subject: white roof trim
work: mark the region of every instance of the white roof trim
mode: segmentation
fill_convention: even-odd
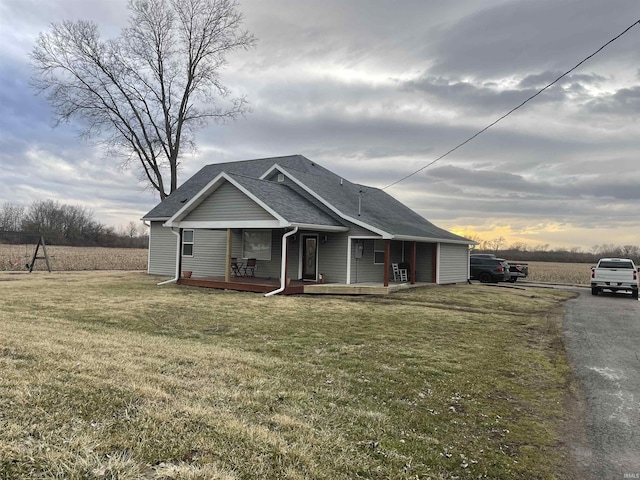
[[[434,243],[451,244],[474,245],[478,245],[478,243],[470,240],[462,240],[448,239],[428,237],[424,237],[403,235],[396,235],[391,238],[397,240],[408,241],[427,242]]]
[[[333,232],[344,232],[349,231],[349,227],[343,226],[334,226],[322,225],[310,224],[296,223],[292,223],[291,226],[295,226],[300,229],[307,230],[311,230]]]
[[[176,226],[185,228],[184,224],[193,222],[181,222],[182,219],[210,195],[222,185],[224,180],[230,183],[244,194],[274,217],[278,222],[281,227],[289,226],[289,222],[277,213],[270,207],[260,200],[226,173],[222,172],[212,180],[204,187],[189,201],[172,216],[165,224],[165,226]],[[224,222],[228,224],[232,222]]]
[[[260,221],[184,221],[178,223],[181,228],[198,229],[269,229],[284,228],[277,220],[262,220]]]
[[[388,239],[393,238],[391,234],[355,218],[349,216],[345,214],[323,198],[313,190],[282,167],[276,163],[259,178],[263,180],[276,170],[286,175],[299,186],[331,210],[342,218],[354,224],[367,229],[382,236],[384,238]]]

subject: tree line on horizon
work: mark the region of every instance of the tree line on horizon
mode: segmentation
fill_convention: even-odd
[[[37,236],[43,236],[49,245],[114,247],[127,248],[148,248],[148,230],[141,222],[131,221],[125,226],[115,227],[99,223],[93,217],[93,213],[85,207],[60,203],[52,200],[34,201],[29,207],[5,202],[0,209],[0,243],[13,244],[37,243]],[[599,258],[608,257],[632,258],[638,265],[640,261],[640,246],[632,245],[600,244],[592,246],[587,252],[580,247],[562,248],[552,248],[548,243],[531,247],[521,242],[508,245],[503,237],[485,240],[474,234],[465,234],[465,237],[478,242],[472,253],[489,253],[511,261],[535,261],[581,263],[595,263]]]
[[[29,207],[5,202],[0,209],[0,243],[15,244],[36,243],[41,235],[48,245],[79,246],[94,246],[128,248],[148,248],[148,232],[144,225],[139,222],[131,221],[126,225],[117,228],[100,223],[94,219],[92,211],[86,208],[75,205],[64,204],[51,200],[33,201]]]
[[[596,263],[598,259],[610,257],[617,258],[632,258],[636,264],[640,264],[640,246],[632,245],[598,244],[594,245],[587,251],[578,246],[567,248],[554,248],[547,244],[536,245],[532,247],[522,242],[507,245],[506,240],[502,237],[484,240],[475,235],[464,235],[470,239],[479,243],[472,249],[472,253],[489,253],[511,261],[533,261],[575,263]]]

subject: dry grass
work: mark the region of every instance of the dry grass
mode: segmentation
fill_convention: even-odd
[[[425,288],[381,298],[291,296],[266,299],[260,295],[154,284],[159,280],[141,273],[117,272],[22,273],[0,273],[0,478],[80,478],[335,479],[343,478],[430,479],[542,479],[562,477],[568,467],[559,441],[568,373],[557,324],[565,293],[549,289],[515,289],[470,285]]]
[[[538,262],[528,262],[529,266],[529,276],[527,281],[544,283],[548,283],[572,285],[590,285],[590,268],[593,264],[583,263]]]
[[[148,249],[140,249],[88,247],[47,246],[47,252],[49,256],[52,270],[57,271],[103,270],[147,270]],[[12,245],[0,244],[0,271],[21,271],[26,269],[25,265],[30,262],[35,250],[35,245]],[[46,261],[37,259],[35,266],[35,270],[46,270]],[[44,255],[41,248],[38,255]]]

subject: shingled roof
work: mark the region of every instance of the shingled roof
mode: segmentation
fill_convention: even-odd
[[[253,194],[254,196],[274,210],[279,215],[292,224],[306,224],[341,227],[345,225],[338,218],[325,212],[286,185],[236,174],[228,174],[229,177],[233,179]]]
[[[292,223],[299,223],[323,225],[343,225],[342,221],[350,221],[392,236],[435,239],[455,243],[471,243],[473,242],[436,226],[382,190],[350,182],[301,155],[286,156],[207,165],[189,179],[185,183],[143,217],[146,220],[168,220],[223,171],[275,211]],[[275,167],[286,174],[313,198],[312,202],[286,185],[260,179]]]

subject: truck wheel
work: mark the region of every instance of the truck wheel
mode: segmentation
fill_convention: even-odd
[[[518,277],[510,277],[509,281],[511,282],[509,283],[514,283],[516,282]]]
[[[637,299],[639,298],[638,289],[634,289],[633,291],[632,289],[632,298]]]
[[[591,290],[592,295],[597,296],[599,292],[599,288],[597,287],[592,287]]]
[[[482,272],[479,276],[478,278],[481,283],[490,283],[494,280],[493,279],[492,275],[487,272]]]

